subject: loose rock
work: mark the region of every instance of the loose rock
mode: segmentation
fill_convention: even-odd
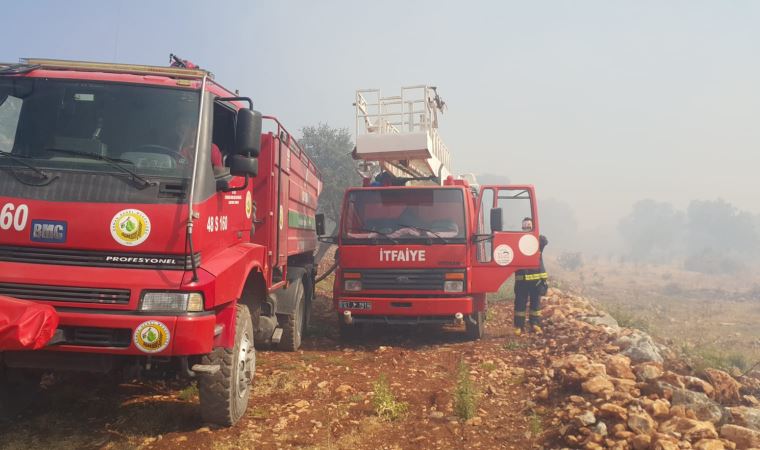
[[[739,389],[741,388],[741,384],[725,371],[714,369],[706,369],[705,373],[715,390],[714,395],[715,399],[723,403],[727,403],[737,401],[740,399]]]
[[[743,450],[744,449],[748,449],[754,447],[760,447],[760,432],[736,425],[730,424],[726,424],[721,427],[720,432],[720,436],[737,444],[737,449]]]
[[[639,364],[633,367],[635,373],[638,380],[646,382],[655,380],[661,377],[664,373],[661,363],[651,362],[647,362],[645,363]]]
[[[695,442],[702,439],[716,439],[718,434],[714,426],[711,422],[697,420],[680,417],[675,417],[659,425],[659,432],[668,434],[673,433],[678,433],[691,442]]]
[[[631,359],[623,355],[618,354],[609,356],[605,362],[606,371],[609,375],[614,377],[633,380],[636,378],[631,366]]]
[[[612,382],[607,377],[603,375],[599,375],[592,378],[582,383],[582,388],[584,392],[586,392],[597,395],[601,394],[610,393],[614,390],[614,386]]]
[[[633,431],[639,434],[651,434],[656,428],[656,422],[642,409],[638,406],[632,406],[629,410],[627,423],[629,428]]]
[[[662,363],[663,359],[652,338],[647,334],[639,330],[633,330],[630,334],[619,337],[615,343],[617,345],[624,349],[622,354],[629,357],[634,362],[638,363],[651,361],[654,362]]]
[[[742,406],[734,407],[727,408],[728,411],[734,424],[755,430],[760,432],[760,409]]]
[[[696,443],[693,450],[725,450],[726,448],[722,441],[715,439],[703,439]]]
[[[636,450],[646,450],[650,448],[652,437],[647,434],[637,434],[631,441],[632,447]]]
[[[673,390],[671,402],[674,406],[682,405],[687,409],[693,411],[698,419],[709,421],[716,424],[722,422],[724,415],[723,410],[720,405],[708,398],[705,394],[682,389],[674,388]]]

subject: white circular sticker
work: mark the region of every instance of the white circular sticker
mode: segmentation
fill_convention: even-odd
[[[523,254],[527,256],[531,256],[538,252],[539,248],[539,241],[534,235],[530,234],[526,234],[520,238],[519,243],[519,249]]]
[[[111,234],[115,241],[124,246],[136,246],[144,242],[149,236],[151,229],[151,225],[150,220],[146,214],[139,210],[135,209],[126,209],[117,213],[113,218],[110,225]]]
[[[133,336],[133,342],[137,348],[146,353],[155,353],[160,352],[168,347],[170,340],[170,333],[168,327],[160,321],[151,320],[141,323],[135,330]]]
[[[501,266],[507,266],[513,261],[514,257],[514,253],[512,249],[509,245],[505,244],[501,244],[494,249],[493,254],[493,258],[496,263]]]
[[[247,190],[246,194],[246,198],[245,207],[246,217],[250,219],[252,212],[253,207],[252,200],[251,192]]]

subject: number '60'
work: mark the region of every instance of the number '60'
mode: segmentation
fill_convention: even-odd
[[[0,230],[9,230],[12,226],[15,231],[22,231],[26,226],[28,218],[28,206],[25,204],[20,205],[16,208],[15,204],[7,203],[0,210]]]

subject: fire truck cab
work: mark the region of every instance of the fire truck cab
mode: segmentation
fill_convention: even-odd
[[[357,123],[357,146],[354,152],[358,169],[365,179],[364,186],[350,189],[346,192],[337,235],[332,238],[338,245],[337,269],[334,285],[334,301],[342,337],[352,337],[358,326],[368,323],[406,324],[439,323],[464,323],[467,334],[475,340],[483,336],[487,293],[496,291],[518,269],[539,267],[539,226],[535,188],[528,185],[478,186],[473,176],[449,176],[451,156],[438,133],[438,116],[444,104],[435,89],[428,86],[402,88],[401,96],[383,97],[378,90],[363,90],[356,93]],[[525,217],[533,218],[534,230],[525,233],[520,225]]]
[[[307,322],[314,287],[315,209],[321,186],[319,171],[277,119],[254,112],[252,101],[221,86],[211,74],[174,57],[174,67],[165,67],[35,59],[0,66],[0,295],[53,306],[60,319],[54,338],[44,351],[0,351],[0,372],[33,369],[145,372],[176,372],[199,380],[202,417],[209,422],[233,425],[245,412],[255,371],[255,343],[272,343],[287,351],[298,349]]]

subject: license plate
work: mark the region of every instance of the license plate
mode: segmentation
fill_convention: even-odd
[[[339,308],[343,309],[372,310],[372,306],[371,302],[353,301],[339,301]]]

